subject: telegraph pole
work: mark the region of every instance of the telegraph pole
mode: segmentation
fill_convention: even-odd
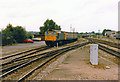
[[[71,24],[70,27],[70,31],[71,33],[72,26]]]
[[[100,30],[98,30],[98,33],[100,33]]]
[[[73,34],[75,32],[75,28],[73,28]]]

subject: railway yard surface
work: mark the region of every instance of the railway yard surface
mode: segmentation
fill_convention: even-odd
[[[109,55],[109,54],[102,52],[104,51],[99,50],[99,65],[102,67],[94,67],[90,64],[89,57],[90,59],[89,54],[89,45],[86,46],[81,48],[78,48],[78,49],[71,51],[73,52],[66,54],[69,56],[64,60],[66,61],[64,61],[56,67],[54,71],[53,71],[45,77],[43,78],[41,79],[43,80],[118,80],[118,60],[114,57]],[[36,80],[38,78],[39,80],[39,76],[40,75],[36,76]],[[108,69],[105,67],[107,66],[111,67]]]
[[[7,56],[5,55],[13,54],[18,52],[27,50],[33,48],[35,48],[45,45],[45,42],[43,41],[39,41],[41,42],[28,43],[24,43],[11,45],[2,47],[2,56]]]
[[[98,66],[95,66],[91,65],[90,60],[90,47],[88,43],[87,45],[83,46],[80,47],[73,50],[66,52],[60,56],[56,59],[52,59],[54,60],[50,63],[46,65],[46,66],[39,70],[39,69],[35,71],[29,76],[26,78],[24,79],[27,80],[117,80],[119,79],[118,72],[118,68],[119,58],[116,57],[103,51],[99,49],[98,55],[99,53],[98,60]],[[18,44],[11,46],[6,46],[2,48],[2,57],[12,54],[13,54],[30,49],[37,48],[41,46],[45,46],[45,42],[43,41],[39,42],[24,44]],[[18,80],[20,77],[26,75],[23,73],[27,72],[25,73],[29,72],[26,70],[29,69],[33,67],[37,66],[37,65],[39,61],[35,63],[37,64],[35,65],[33,64],[28,66],[23,70],[19,69],[19,70],[14,72],[14,73],[3,78],[3,80]],[[61,46],[57,48],[58,47],[53,47],[44,51],[38,52],[38,54],[45,53],[49,51],[53,51],[56,50],[68,47],[69,46],[71,46],[75,44],[81,44],[87,42],[88,42],[88,40],[80,38],[78,41]],[[107,46],[108,47],[108,48],[113,49],[117,51],[119,50],[116,48],[110,47],[112,46]],[[5,61],[2,62],[7,62],[13,59],[9,59]],[[107,45],[103,44],[99,43],[99,44],[103,45]],[[51,53],[53,52],[49,52]],[[34,55],[36,55],[35,53]],[[27,59],[26,61],[28,61]],[[18,72],[20,73],[17,73]],[[17,76],[19,77],[16,77]]]

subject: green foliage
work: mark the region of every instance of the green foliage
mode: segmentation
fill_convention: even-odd
[[[44,32],[46,31],[59,30],[61,30],[61,27],[56,24],[52,19],[50,20],[48,19],[44,22],[44,26],[41,26],[40,29],[40,33],[42,34],[46,33]]]
[[[40,27],[40,33],[42,34],[46,33],[44,32],[46,31],[44,26]]]
[[[13,34],[13,27],[10,23],[5,30],[2,30],[2,44],[4,45],[13,44],[14,43]]]
[[[20,43],[24,42],[24,39],[26,39],[26,33],[25,29],[21,26],[17,26],[13,28],[13,33],[14,31],[13,36],[16,41],[16,42]]]
[[[119,34],[120,34],[120,31],[116,32]]]
[[[82,32],[80,33],[78,34],[85,34]]]
[[[102,33],[103,36],[105,36],[105,32],[108,31],[112,31],[109,29],[104,29]]]
[[[95,33],[95,35],[100,35],[100,33]]]
[[[95,32],[94,31],[90,32],[94,34]]]
[[[27,33],[26,36],[28,39],[32,39],[32,34],[31,33]]]
[[[86,31],[84,34],[88,34]]]
[[[91,35],[91,37],[96,38],[96,35]]]
[[[61,27],[57,25],[55,26],[55,30],[61,30]]]
[[[26,34],[25,36],[26,32],[25,29],[23,27],[19,26],[14,27],[10,24],[8,25],[7,26],[3,31],[2,29],[2,45],[7,45],[15,43],[20,43],[24,41],[25,38],[26,40]]]

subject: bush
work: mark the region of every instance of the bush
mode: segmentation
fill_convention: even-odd
[[[27,33],[26,36],[28,39],[32,39],[32,34],[31,33]]]
[[[8,26],[7,24],[7,27],[3,30],[2,31],[2,45],[4,45],[2,46],[11,44],[15,43],[19,43],[23,42],[26,37],[26,32],[24,28],[20,26],[13,27],[10,23]]]

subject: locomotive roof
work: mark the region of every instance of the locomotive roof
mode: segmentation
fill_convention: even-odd
[[[66,31],[55,30],[52,31],[59,33],[63,33]],[[67,33],[72,33],[74,32],[65,32]]]
[[[65,31],[56,30],[52,30],[55,32],[60,33]]]

